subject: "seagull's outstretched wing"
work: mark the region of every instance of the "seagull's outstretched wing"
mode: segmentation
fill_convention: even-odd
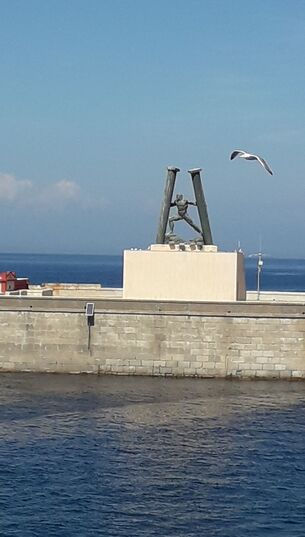
[[[253,154],[240,150],[234,150],[231,154],[230,159],[232,160],[237,157],[248,160],[257,160],[261,165],[269,174],[273,175],[273,173],[270,167],[265,160],[261,157],[257,155]]]
[[[258,163],[259,161],[260,163],[266,170],[269,174],[273,175],[273,173],[271,169],[265,160],[261,157],[257,156]]]
[[[245,152],[240,150],[234,150],[231,154],[230,158],[232,161],[235,157],[245,154]]]

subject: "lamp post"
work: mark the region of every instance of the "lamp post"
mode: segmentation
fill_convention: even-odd
[[[258,253],[257,272],[257,300],[261,299],[260,298],[260,280],[263,264],[262,253],[260,252]]]

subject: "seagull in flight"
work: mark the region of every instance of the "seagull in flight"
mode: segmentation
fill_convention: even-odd
[[[247,160],[257,160],[264,168],[269,174],[273,175],[273,173],[271,169],[265,160],[261,157],[257,155],[251,154],[247,152],[240,150],[234,150],[231,154],[230,159],[232,160],[237,157],[243,158]]]

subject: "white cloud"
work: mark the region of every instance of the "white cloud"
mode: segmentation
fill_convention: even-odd
[[[80,195],[80,187],[75,182],[67,180],[62,180],[56,183],[55,183],[53,188],[55,193],[59,195],[62,199],[71,200],[75,200],[79,199]]]
[[[27,180],[17,180],[14,175],[3,173],[0,172],[0,200],[11,202],[13,202],[19,199],[22,199],[23,196],[28,196],[32,188],[32,182]]]
[[[36,194],[31,201],[40,206],[51,206],[56,207],[64,205],[68,203],[79,203],[82,198],[81,194],[81,190],[78,184],[72,181],[64,179],[55,183],[46,186],[40,190],[37,191]]]
[[[105,206],[105,200],[89,193],[84,193],[81,188],[76,182],[67,179],[63,179],[56,182],[40,186],[29,180],[19,180],[14,175],[0,172],[0,203],[4,204],[12,204],[16,207],[27,206],[35,207],[37,209],[60,209],[69,205],[77,205],[85,210],[91,208],[99,208]]]

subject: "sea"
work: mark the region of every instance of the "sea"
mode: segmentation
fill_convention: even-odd
[[[122,287],[122,255],[94,255],[12,254],[0,253],[0,272],[11,270],[17,272],[17,277],[28,277],[31,284],[36,284],[56,282],[77,283],[99,283],[106,287]],[[260,280],[260,286],[262,290],[293,291],[305,291],[305,259],[281,259],[269,257],[264,257]],[[257,257],[245,257],[246,289],[253,290],[257,289]]]
[[[0,537],[49,537],[305,537],[305,383],[276,381],[233,381],[210,379],[188,379],[2,373],[0,377]],[[29,276],[32,283],[55,281],[78,282],[97,282],[109,286],[120,286],[122,263],[120,256],[56,256],[0,254],[0,270],[15,270],[19,276]],[[305,260],[279,260],[265,258],[261,281],[263,289],[305,291]],[[256,260],[246,259],[248,289],[256,289]]]

